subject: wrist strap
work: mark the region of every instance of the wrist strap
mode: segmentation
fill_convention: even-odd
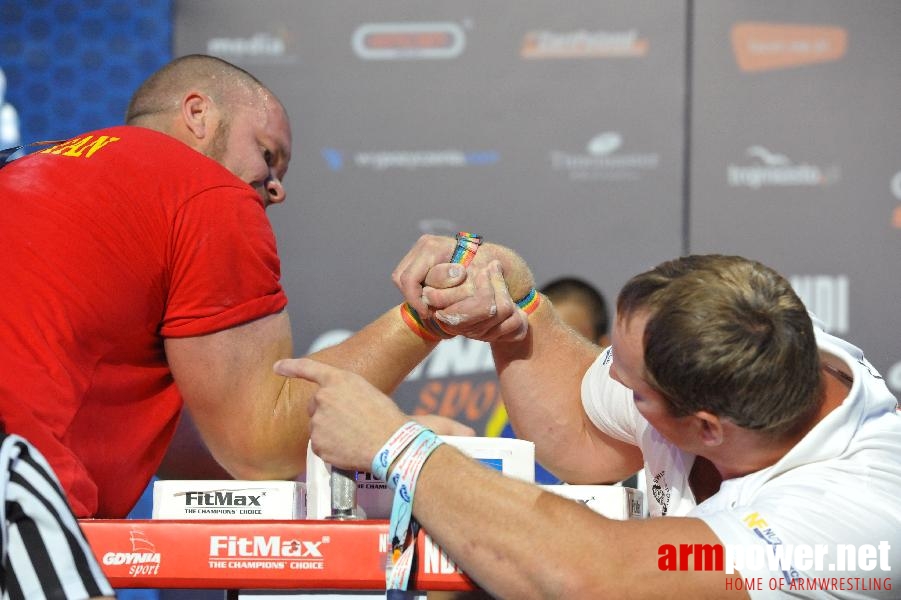
[[[372,460],[372,468],[371,473],[378,479],[382,481],[387,481],[388,477],[388,469],[397,459],[403,451],[426,428],[412,420],[407,422],[396,431],[392,435]]]
[[[527,315],[533,313],[538,307],[541,300],[541,296],[533,286],[524,297],[516,302],[517,305],[525,311]]]
[[[432,430],[422,428],[397,462],[387,481],[389,487],[395,490],[389,526],[389,539],[391,546],[391,560],[386,576],[386,590],[406,590],[413,563],[418,525],[413,518],[413,504],[418,477],[424,464],[434,450],[444,443]]]
[[[405,324],[418,336],[428,342],[438,342],[444,339],[449,339],[454,336],[447,333],[440,328],[434,319],[423,320],[418,313],[410,304],[406,302],[400,306],[401,316]]]

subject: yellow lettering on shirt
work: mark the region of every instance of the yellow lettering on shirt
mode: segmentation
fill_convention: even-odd
[[[107,136],[103,135],[94,139],[94,136],[89,135],[82,138],[75,138],[41,151],[40,153],[46,153],[65,156],[90,158],[95,153],[107,145],[120,140],[118,137]]]
[[[742,518],[743,520],[749,528],[758,528],[767,526],[767,522],[760,516],[758,512],[754,512]]]

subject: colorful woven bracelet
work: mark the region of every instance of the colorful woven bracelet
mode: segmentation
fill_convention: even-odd
[[[541,296],[534,287],[522,298],[515,303],[527,313],[525,314],[531,314],[539,307]]]
[[[400,306],[401,316],[406,325],[418,336],[424,340],[430,342],[438,342],[444,339],[450,339],[453,335],[445,332],[439,327],[434,319],[423,320],[415,309],[410,304],[406,302]]]
[[[468,266],[474,259],[477,251],[482,242],[482,236],[462,231],[456,234],[456,245],[450,262]]]

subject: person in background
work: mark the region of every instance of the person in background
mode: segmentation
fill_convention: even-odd
[[[445,323],[450,331],[490,342],[511,421],[535,444],[540,459],[573,483],[620,479],[644,465],[653,492],[648,504],[653,518],[622,521],[608,519],[581,505],[485,467],[409,421],[389,398],[355,374],[306,358],[278,361],[275,372],[319,383],[312,402],[311,440],[324,460],[344,468],[369,469],[384,447],[392,450],[388,474],[398,475],[416,490],[409,502],[414,518],[465,572],[492,595],[504,598],[646,598],[781,597],[810,594],[811,586],[826,585],[835,598],[897,598],[895,574],[901,562],[901,461],[901,414],[881,375],[854,345],[826,333],[810,315],[786,279],[761,263],[739,256],[691,255],[665,262],[630,279],[618,294],[610,348],[601,350],[567,328],[551,304],[536,294],[529,266],[511,249],[484,243],[462,286],[424,284],[432,268],[448,262],[451,240],[424,235],[397,267],[393,277],[410,304]],[[387,444],[416,429],[417,452],[408,453]]]
[[[562,320],[580,334],[602,348],[609,346],[610,317],[605,297],[600,290],[584,279],[572,276],[567,276],[552,280],[540,288],[539,292],[552,303]]]

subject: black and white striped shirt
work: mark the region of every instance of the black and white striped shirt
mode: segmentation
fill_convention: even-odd
[[[0,435],[0,527],[2,531],[2,545],[0,549],[0,588],[3,600],[54,598],[73,600],[115,595],[95,558],[69,506],[64,493],[50,466],[36,448],[19,435]]]

